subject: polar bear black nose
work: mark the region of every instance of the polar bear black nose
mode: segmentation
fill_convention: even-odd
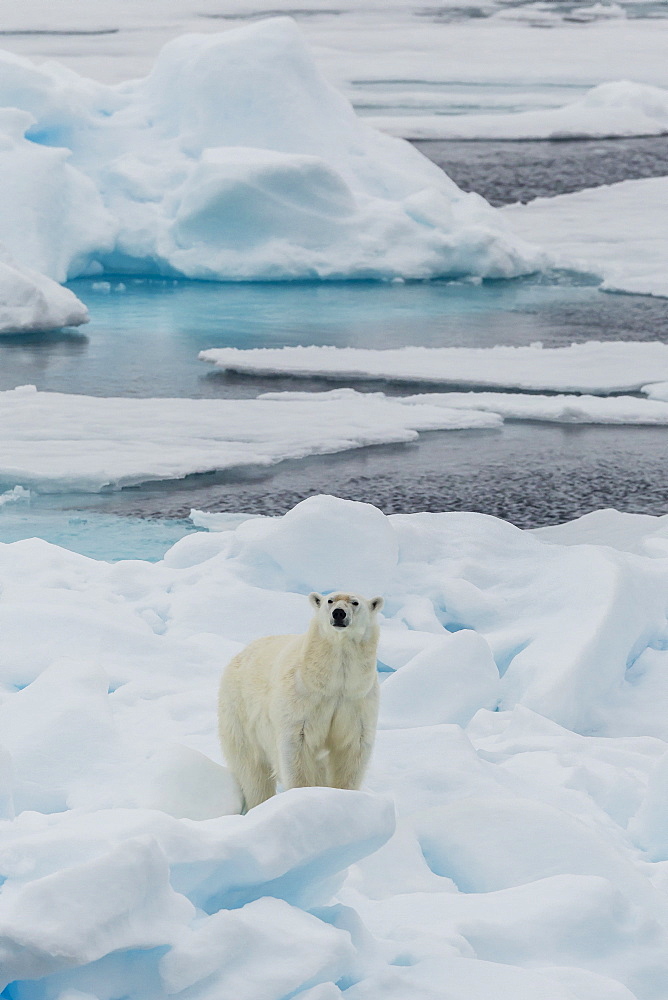
[[[335,608],[332,613],[332,617],[335,622],[340,623],[344,621],[346,617],[346,611],[341,608]]]

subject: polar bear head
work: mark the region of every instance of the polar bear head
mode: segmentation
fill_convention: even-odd
[[[334,632],[358,637],[365,634],[375,623],[375,613],[381,610],[384,602],[382,597],[376,597],[370,600],[356,594],[344,592],[335,592],[325,596],[314,592],[309,595],[309,600],[315,610],[318,622],[323,632],[330,635]]]

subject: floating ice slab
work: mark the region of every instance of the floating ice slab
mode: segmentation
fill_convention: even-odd
[[[668,768],[668,560],[648,545],[661,541],[663,519],[604,512],[597,521],[544,530],[549,542],[489,516],[459,513],[386,516],[371,506],[320,496],[304,501],[283,517],[246,519],[229,530],[185,536],[157,563],[96,561],[36,539],[0,546],[2,660],[0,664],[0,986],[11,996],[144,1000],[302,997],[306,1000],[442,998],[444,982],[454,1000],[493,996],[504,1000],[658,1000],[668,975],[668,931],[662,875],[668,856],[665,785]],[[308,591],[351,585],[383,593],[381,725],[363,791],[308,787],[285,792],[241,817],[239,793],[216,744],[216,694],[220,672],[241,644],[267,633],[303,631],[310,617]],[[600,544],[616,527],[625,552]]]
[[[650,400],[627,396],[557,395],[476,392],[460,393],[445,392],[436,394],[426,393],[401,398],[404,404],[427,404],[452,408],[463,407],[467,412],[472,408],[495,414],[509,420],[529,420],[560,423],[578,423],[659,426],[668,424],[668,401]]]
[[[545,349],[540,344],[519,347],[501,346],[490,348],[431,348],[413,347],[385,350],[309,346],[305,347],[264,348],[246,350],[233,348],[212,349],[201,352],[198,357],[224,370],[254,374],[275,374],[342,379],[378,379],[401,382],[418,382],[523,389],[602,393],[639,390],[647,383],[663,380],[668,372],[668,345],[658,342],[599,342],[591,341],[562,348]]]
[[[599,85],[577,100],[558,108],[548,108],[511,113],[454,115],[446,114],[401,116],[393,115],[366,118],[369,123],[390,134],[410,139],[545,139],[610,138],[662,135],[668,132],[668,90],[627,81],[617,81]]]
[[[106,270],[218,280],[428,277],[443,275],[510,277],[538,269],[543,259],[537,250],[511,234],[501,216],[476,194],[464,194],[442,171],[407,143],[382,135],[362,122],[344,98],[321,76],[293,20],[276,18],[227,32],[185,35],[165,45],[148,76],[115,87],[94,83],[55,63],[38,67],[19,57],[0,52],[0,106],[11,109],[0,114],[0,175],[6,200],[0,218],[0,236],[17,259],[59,280]],[[27,202],[37,207],[28,219],[19,207]]]
[[[10,487],[18,485],[44,492],[79,490],[91,492],[149,481],[181,478],[187,475],[253,465],[266,466],[283,460],[336,452],[377,444],[415,441],[419,431],[500,427],[501,419],[494,414],[424,405],[407,406],[382,396],[354,394],[344,397],[273,400],[146,399],[108,398],[38,392],[31,385],[0,393],[0,419],[4,432],[0,448],[0,481]]]
[[[321,393],[303,392],[266,393],[256,399],[221,400],[105,398],[39,392],[29,386],[0,393],[0,416],[6,435],[0,444],[0,483],[6,487],[0,502],[15,498],[11,488],[32,488],[38,493],[79,491],[94,492],[158,480],[181,479],[189,475],[259,466],[381,444],[415,441],[421,431],[498,430],[505,419],[571,423],[652,426],[668,426],[668,402],[626,396],[552,395],[476,392],[427,393],[403,397],[341,389]],[[197,522],[207,526],[207,517]]]
[[[0,243],[0,333],[24,333],[50,330],[68,326],[78,326],[88,321],[88,311],[84,304],[68,289],[62,287],[51,279],[30,268],[19,265]]]
[[[602,290],[668,297],[668,178],[656,178],[622,182],[547,199],[539,198],[527,205],[510,205],[501,210],[517,233],[527,239],[535,238],[540,232],[542,244],[549,252],[557,266],[589,272],[603,279]]]

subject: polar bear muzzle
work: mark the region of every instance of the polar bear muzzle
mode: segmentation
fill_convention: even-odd
[[[334,627],[341,628],[345,628],[349,623],[349,619],[346,610],[341,607],[335,607],[331,613],[331,622]]]

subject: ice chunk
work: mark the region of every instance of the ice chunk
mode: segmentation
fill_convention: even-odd
[[[201,921],[184,935],[160,961],[160,974],[167,994],[172,995],[192,990],[197,984],[197,998],[213,1000],[226,996],[241,1000],[256,1000],[261,996],[270,1000],[278,1000],[317,983],[343,979],[356,957],[350,935],[279,899],[263,898],[231,912],[223,910]]]
[[[229,553],[250,567],[249,579],[255,583],[268,582],[268,573],[276,576],[276,584],[285,589],[313,590],[326,592],[344,589],[358,592],[370,599],[383,591],[394,576],[398,559],[398,546],[396,537],[387,519],[372,505],[343,500],[337,497],[317,496],[303,501],[281,519],[247,521],[235,532],[235,544]]]
[[[386,728],[399,728],[454,723],[465,726],[480,707],[494,709],[500,696],[500,690],[498,670],[488,645],[482,637],[470,630],[463,630],[445,638],[436,640],[387,679],[382,686],[381,695],[380,725]]]
[[[88,309],[70,290],[62,287],[46,276],[30,268],[19,265],[0,243],[0,333],[23,333],[49,330],[67,326],[77,326],[88,322]]]
[[[447,806],[426,812],[419,818],[419,834],[421,845],[430,866],[437,874],[451,877],[463,893],[490,892],[535,881],[559,874],[596,875],[610,881],[640,887],[642,883],[631,864],[580,821],[554,808],[532,801],[489,796],[481,797],[472,796]]]
[[[0,984],[4,987],[16,979],[35,979],[72,966],[88,963],[119,949],[160,947],[171,943],[175,938],[179,925],[194,915],[192,904],[172,889],[169,883],[169,870],[165,857],[155,843],[140,838],[127,841],[96,860],[73,865],[22,886],[5,887],[0,904]]]

